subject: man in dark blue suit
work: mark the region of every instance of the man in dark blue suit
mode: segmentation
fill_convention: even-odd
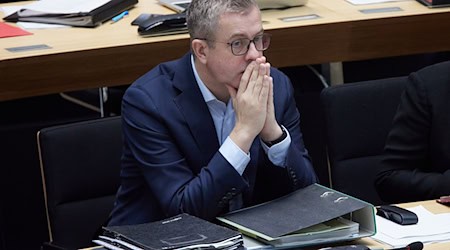
[[[158,220],[184,212],[209,220],[222,213],[271,199],[316,182],[316,176],[302,138],[299,113],[296,108],[292,86],[287,76],[270,66],[263,54],[270,44],[270,35],[263,31],[260,11],[254,0],[193,0],[187,12],[187,21],[191,39],[191,52],[178,60],[161,64],[137,80],[127,91],[123,99],[122,113],[124,142],[124,150],[122,160],[121,183],[109,225],[135,224]]]

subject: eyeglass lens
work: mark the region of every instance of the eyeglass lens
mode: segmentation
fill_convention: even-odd
[[[246,54],[250,46],[250,43],[253,42],[255,46],[255,47],[258,51],[262,51],[266,50],[269,46],[270,44],[270,35],[265,33],[266,34],[259,35],[257,36],[252,40],[245,38],[238,39],[231,42],[230,44],[232,52],[235,55],[241,55]]]

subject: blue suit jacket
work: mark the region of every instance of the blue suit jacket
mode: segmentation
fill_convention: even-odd
[[[237,194],[242,193],[245,206],[277,197],[293,190],[316,182],[316,177],[309,157],[304,145],[299,125],[300,117],[294,101],[293,89],[287,76],[272,67],[271,74],[274,80],[274,102],[277,121],[288,129],[292,139],[288,154],[285,168],[274,166],[263,151],[258,137],[253,143],[250,152],[251,159],[242,177],[218,151],[220,147],[212,118],[194,77],[189,53],[180,59],[161,64],[147,73],[130,86],[123,98],[122,111],[124,144],[122,160],[121,183],[109,224],[114,225],[135,224],[158,220],[184,212],[209,220],[213,219],[219,214],[227,211],[229,201]]]

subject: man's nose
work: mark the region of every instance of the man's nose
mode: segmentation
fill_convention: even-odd
[[[246,59],[251,60],[257,60],[255,59],[261,56],[261,52],[257,50],[255,45],[254,42],[250,42],[248,50],[246,54]]]

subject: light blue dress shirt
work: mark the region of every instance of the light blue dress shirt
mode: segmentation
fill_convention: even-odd
[[[198,85],[211,114],[219,141],[221,145],[219,151],[224,157],[236,170],[241,176],[250,160],[250,154],[247,154],[243,151],[233,142],[229,136],[235,124],[235,113],[233,107],[231,97],[226,104],[216,98],[206,86],[200,78],[196,70],[193,56],[191,56],[191,61],[194,74]],[[287,137],[279,143],[270,147],[261,141],[261,144],[270,161],[277,166],[284,167],[287,152],[291,142],[290,133],[285,129],[287,133]]]

